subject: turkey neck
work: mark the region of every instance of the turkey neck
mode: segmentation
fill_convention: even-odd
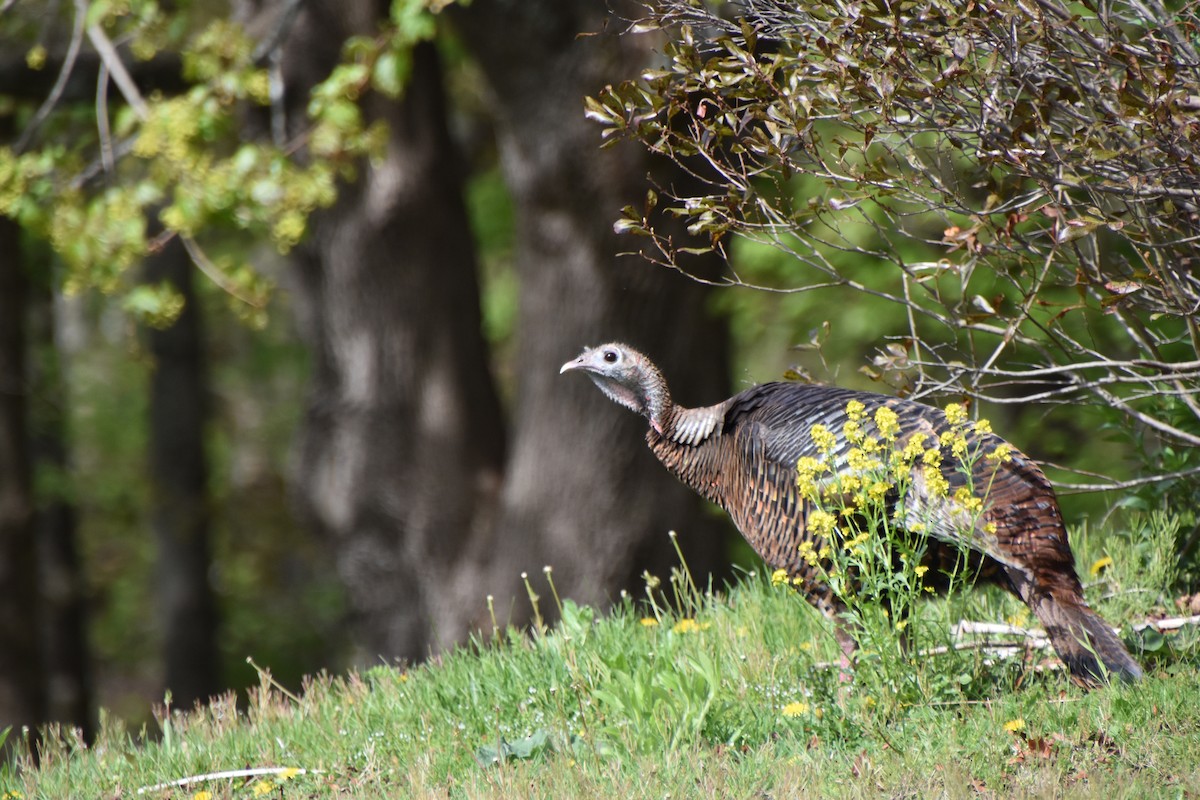
[[[720,427],[726,403],[698,408],[686,408],[675,405],[667,396],[661,408],[661,433],[653,417],[645,438],[651,450],[662,464],[679,479],[710,500],[719,502],[717,495],[718,477],[713,461],[716,451],[716,441],[720,435]]]

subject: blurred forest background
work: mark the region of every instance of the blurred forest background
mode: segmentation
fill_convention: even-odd
[[[914,349],[913,307],[859,289],[880,263],[939,264],[950,254],[981,256],[981,228],[945,226],[895,242],[878,236],[886,216],[863,227],[856,205],[799,172],[785,194],[821,200],[827,228],[849,237],[797,255],[795,242],[744,235],[722,245],[735,201],[711,203],[699,149],[665,145],[673,130],[707,143],[736,132],[703,127],[724,117],[731,82],[671,87],[653,73],[681,56],[649,25],[627,30],[645,9],[591,0],[474,0],[464,6],[408,0],[55,0],[0,3],[0,440],[0,728],[60,721],[90,729],[99,706],[136,722],[167,692],[177,707],[259,680],[247,657],[290,687],[317,670],[428,657],[496,624],[528,625],[532,613],[525,582],[546,595],[546,564],[561,595],[601,605],[677,562],[667,531],[676,530],[691,570],[721,583],[752,562],[725,519],[673,481],[643,446],[643,422],[615,408],[583,381],[559,380],[558,367],[585,345],[624,339],[661,363],[680,402],[700,406],[784,373],[883,391],[918,392],[929,373]],[[1194,404],[1185,393],[1174,444],[1147,436],[1153,425],[1100,402],[1051,408],[1015,402],[984,407],[996,427],[1035,457],[1123,490],[1066,496],[1068,519],[1102,524],[1115,503],[1137,510],[1195,501]],[[656,92],[691,111],[656,131],[639,127]],[[1121,351],[1120,320],[1095,301],[1086,328]],[[855,278],[804,292],[815,255]],[[1003,295],[971,292],[964,277],[955,305],[995,316]],[[1197,358],[1185,323],[1173,340],[1172,364]],[[1148,470],[1175,474],[1176,482],[1119,484]],[[1009,351],[986,367],[1029,363]],[[1195,546],[1193,528],[1182,526],[1181,550]],[[973,394],[950,379],[931,388]]]

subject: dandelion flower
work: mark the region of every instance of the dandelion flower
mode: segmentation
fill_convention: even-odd
[[[710,623],[698,623],[694,618],[685,618],[680,620],[673,626],[672,631],[676,633],[686,634],[698,632],[707,629]]]
[[[653,617],[645,617],[640,619],[640,624],[644,627],[653,627],[659,625],[659,621]]]
[[[1006,722],[1003,726],[1005,730],[1011,733],[1015,733],[1022,730],[1027,726],[1023,718],[1017,718]]]
[[[789,717],[798,717],[808,712],[810,707],[807,703],[797,701],[785,705],[782,710],[783,715]]]
[[[212,800],[213,796],[211,792],[202,790],[197,792],[193,794],[191,800]],[[5,795],[6,799],[10,795]]]
[[[1114,561],[1111,557],[1106,555],[1093,562],[1090,568],[1090,573],[1093,577],[1097,577],[1100,573],[1100,572],[1113,565]]]
[[[253,797],[260,797],[272,793],[274,790],[274,785],[266,781],[260,780],[254,783],[252,787]]]

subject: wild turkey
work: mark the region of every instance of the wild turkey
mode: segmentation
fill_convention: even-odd
[[[852,408],[868,425],[880,408],[891,409],[893,447],[929,441],[942,457],[916,461],[904,505],[910,515],[923,509],[930,536],[928,556],[935,566],[965,549],[978,569],[979,579],[999,583],[1024,600],[1045,628],[1053,646],[1078,682],[1091,685],[1112,674],[1133,681],[1143,673],[1109,626],[1085,602],[1059,508],[1049,481],[1031,460],[990,432],[948,422],[945,412],[917,402],[865,392],[796,383],[762,383],[714,406],[690,409],[674,405],[661,373],[647,357],[626,345],[613,343],[587,349],[559,371],[583,371],[610,399],[648,418],[647,442],[658,459],[679,479],[726,510],[750,545],[773,570],[785,570],[812,604],[837,621],[842,607],[824,580],[813,552],[828,543],[813,528],[813,506],[798,488],[798,465],[822,455],[839,475],[848,471],[847,458],[853,448],[844,430]],[[970,476],[950,451],[956,430],[973,451],[999,455],[971,461]],[[976,514],[968,514],[954,498],[967,483],[988,487]],[[847,655],[856,647],[850,634],[839,626],[839,638]],[[813,440],[816,432],[832,434],[821,446]]]

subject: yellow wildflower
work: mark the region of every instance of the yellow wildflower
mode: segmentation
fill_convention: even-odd
[[[993,451],[986,456],[987,460],[992,461],[1007,462],[1011,461],[1013,448],[1007,443],[1002,443],[996,447]]]
[[[922,433],[914,433],[907,441],[902,452],[903,457],[908,461],[912,461],[921,456],[924,452],[924,444],[927,438],[926,434]]]
[[[980,419],[974,423],[974,432],[978,434],[989,434],[993,432],[990,421],[986,419]]]
[[[1111,566],[1114,562],[1111,556],[1106,555],[1093,562],[1090,568],[1090,573],[1093,577],[1097,577],[1101,571]]]
[[[1029,613],[1028,609],[1023,607],[1020,610],[1006,618],[1007,623],[1015,627],[1023,627],[1029,622]]]
[[[843,428],[843,434],[848,442],[856,445],[860,443],[865,435],[860,424],[856,420],[852,419],[844,423]]]
[[[846,541],[843,546],[846,552],[853,554],[857,554],[861,552],[861,546],[867,542],[870,537],[868,533],[863,532]]]
[[[882,437],[888,441],[892,441],[899,432],[900,428],[897,415],[892,409],[886,406],[882,406],[876,410],[874,417],[876,427]]]
[[[947,420],[951,425],[960,425],[966,422],[967,418],[967,410],[962,404],[954,403],[947,405],[944,412]]]
[[[884,481],[875,481],[868,490],[868,495],[871,500],[877,503],[882,502],[885,498],[888,491],[892,488],[892,484]]]
[[[851,493],[857,491],[862,485],[862,481],[857,475],[849,474],[845,474],[840,477],[838,485],[838,491],[842,493]]]
[[[942,447],[949,447],[953,456],[961,461],[966,454],[968,442],[961,432],[955,431],[947,431],[940,435],[939,442]]]
[[[833,531],[836,520],[835,516],[821,509],[817,509],[808,514],[807,525],[810,531],[819,536],[827,536]],[[811,543],[807,541],[803,543],[808,545],[810,552],[812,548]]]
[[[810,429],[810,436],[814,444],[820,452],[827,455],[835,449],[837,444],[836,438],[828,429],[825,425],[819,424],[815,424]]]
[[[1003,727],[1007,731],[1011,733],[1015,733],[1022,730],[1027,726],[1023,718],[1016,718],[1005,723]]]
[[[969,512],[973,513],[977,513],[982,510],[983,503],[981,499],[972,495],[971,491],[965,487],[961,487],[956,490],[954,500]]]
[[[197,792],[193,794],[191,800],[212,800],[213,796],[211,792],[202,790]],[[8,798],[8,795],[4,796]]]
[[[689,618],[685,618],[680,620],[673,626],[672,631],[675,633],[682,633],[682,634],[699,632],[709,627],[709,623],[698,623],[695,619]]]
[[[903,631],[907,626],[908,622],[907,618],[896,622],[895,625],[895,629],[898,631]]]
[[[659,621],[653,617],[645,617],[640,620],[640,624],[644,627],[653,627],[659,625]]]
[[[291,767],[281,770],[277,775],[277,781],[284,781],[289,780],[299,774],[300,774],[300,768]]]
[[[922,463],[928,466],[939,466],[942,460],[942,456],[940,450],[934,446],[922,453]]]
[[[253,797],[259,797],[268,794],[274,791],[274,785],[266,781],[260,780],[254,783],[252,787]]]
[[[809,705],[806,703],[797,701],[785,705],[782,710],[783,715],[789,717],[797,717],[809,712]]]
[[[923,470],[927,492],[931,497],[945,497],[949,490],[949,483],[938,467],[942,458],[939,452],[931,449],[926,451],[923,461],[931,468]]]
[[[847,453],[847,465],[853,470],[859,472],[864,472],[883,468],[882,462],[875,458],[871,458],[865,450],[858,447],[853,447]]]
[[[797,463],[797,485],[802,497],[816,497],[817,491],[816,476],[828,470],[828,466],[824,462],[811,457],[806,456],[800,458]]]
[[[806,541],[801,544],[799,548],[799,554],[809,566],[815,566],[819,561],[818,556],[811,543]]]
[[[924,565],[919,565],[913,569],[916,577],[920,578],[924,576],[928,571],[929,567]]]
[[[851,421],[859,422],[864,417],[865,407],[860,401],[851,399],[847,404],[846,409],[847,413]]]
[[[771,584],[776,585],[787,584],[789,581],[788,571],[784,569],[775,569],[771,576]]]
[[[984,525],[984,532],[989,535],[995,535],[998,530],[998,525],[994,522],[989,522]]]

